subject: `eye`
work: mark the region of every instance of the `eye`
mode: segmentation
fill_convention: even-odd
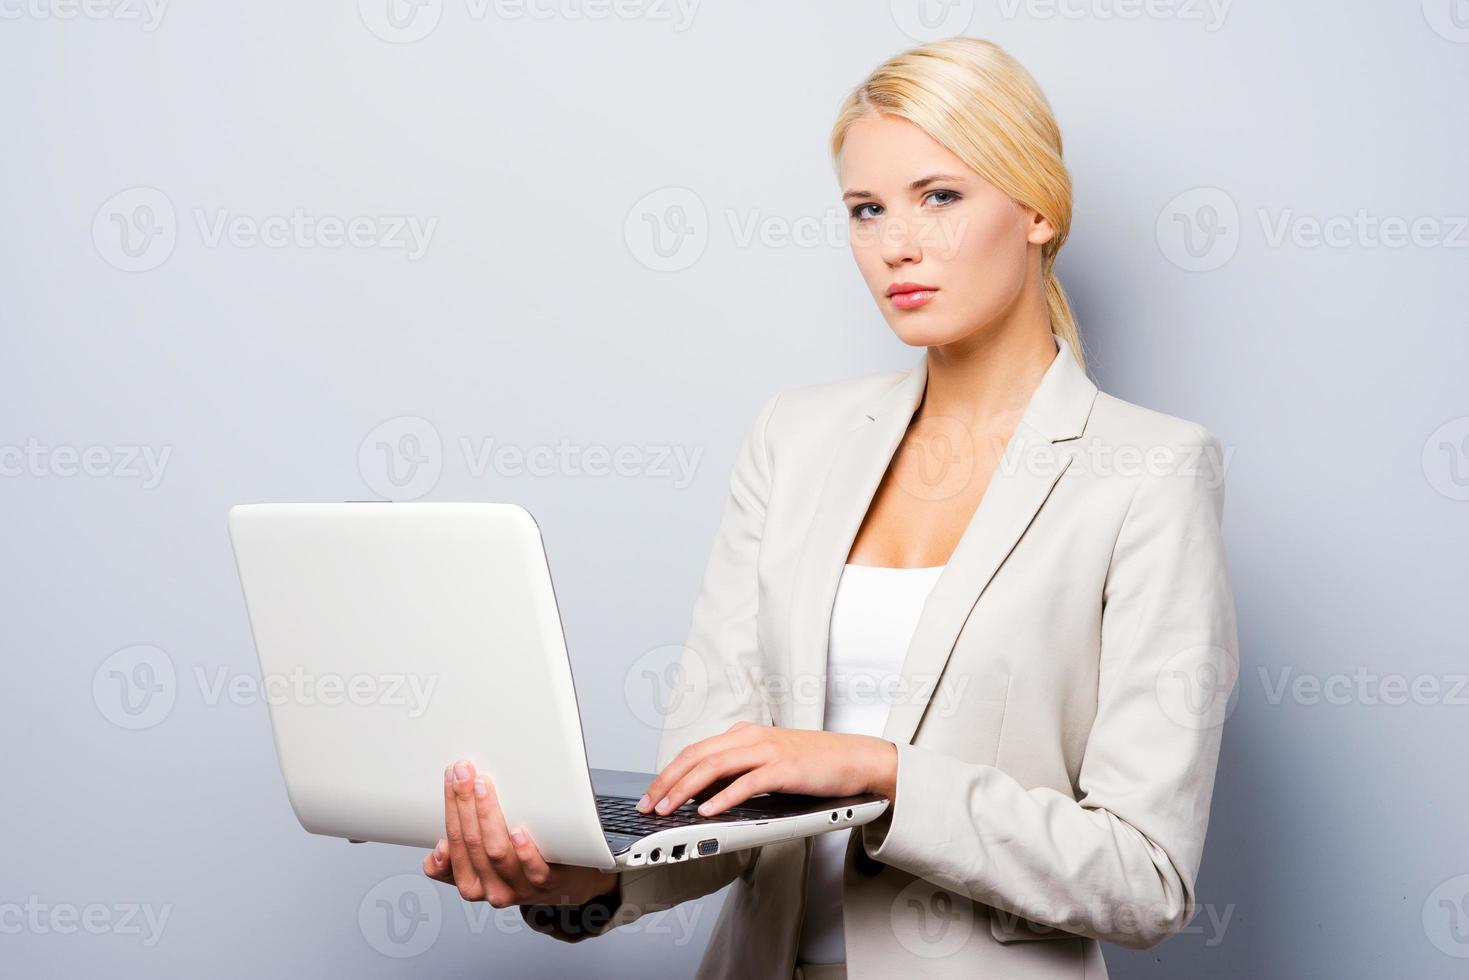
[[[939,202],[939,206],[945,206],[961,199],[961,195],[956,192],[945,190],[936,189],[925,195],[925,200],[934,195],[947,195],[950,200],[945,202]]]
[[[850,215],[854,220],[863,221],[872,216],[863,213],[866,208],[875,207],[879,207],[879,205],[868,203],[858,205],[851,209]]]

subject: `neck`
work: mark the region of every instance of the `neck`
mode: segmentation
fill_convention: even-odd
[[[1059,351],[1045,318],[980,331],[955,343],[928,348],[926,390],[918,410],[917,418],[952,417],[975,431],[1013,425],[1023,413],[1039,383]]]

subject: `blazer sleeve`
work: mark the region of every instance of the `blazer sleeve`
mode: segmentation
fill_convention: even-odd
[[[1027,788],[995,766],[968,763],[924,747],[898,745],[897,791],[889,813],[863,828],[863,845],[870,857],[1033,923],[1134,948],[1147,948],[1183,929],[1195,911],[1195,882],[1202,856],[1227,701],[1238,674],[1236,619],[1221,528],[1224,495],[1219,441],[1207,430],[1191,423],[1193,447],[1216,464],[1142,476],[1118,533],[1104,585],[1097,708],[1072,797],[1050,788]]]
[[[678,675],[690,687],[684,696],[700,699],[689,712],[680,711],[674,725],[666,718],[659,742],[656,769],[661,772],[685,746],[723,732],[740,720],[769,725],[774,720],[764,696],[757,636],[758,587],[757,561],[772,478],[767,429],[780,396],[778,392],[765,402],[751,430],[745,435],[730,477],[728,494],[696,601]],[[574,907],[521,906],[522,918],[534,928],[564,941],[577,942],[652,913],[718,891],[752,866],[759,847],[676,863],[628,869],[619,873],[619,889],[605,899]]]

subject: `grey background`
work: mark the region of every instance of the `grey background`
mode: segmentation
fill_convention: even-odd
[[[413,891],[420,851],[306,836],[289,812],[260,698],[217,696],[213,682],[259,677],[225,533],[225,510],[236,501],[372,497],[385,476],[358,452],[378,426],[431,426],[442,438],[439,479],[420,499],[517,500],[543,521],[597,766],[649,767],[657,734],[621,694],[626,672],[652,649],[682,641],[739,439],[772,390],[911,364],[865,293],[840,236],[783,242],[778,233],[843,217],[824,142],[840,97],[874,65],[924,35],[913,4],[706,2],[685,25],[658,15],[596,17],[568,0],[544,18],[445,0],[436,29],[411,44],[375,35],[374,3],[172,4],[150,25],[105,5],[66,20],[61,3],[29,0],[0,22],[4,155],[0,385],[0,514],[4,729],[0,957],[9,975],[689,976],[721,899],[576,947],[527,933],[512,910],[467,909],[448,888],[426,891],[423,951],[384,939],[375,901]],[[1215,15],[1181,0],[1133,17],[1117,2],[957,4],[931,30],[995,38],[1029,66],[1056,107],[1076,188],[1075,230],[1060,263],[1104,390],[1206,424],[1232,449],[1226,523],[1241,626],[1242,678],[1223,749],[1197,919],[1189,931],[1148,952],[1106,949],[1114,977],[1445,977],[1462,975],[1469,949],[1462,751],[1466,733],[1464,559],[1469,539],[1469,416],[1464,158],[1469,150],[1469,44],[1442,3],[1238,3]],[[438,220],[427,249],[210,244],[197,216],[259,220],[301,209],[314,217]],[[635,449],[632,474],[472,472],[460,441]],[[111,216],[134,217],[138,186],[163,192],[178,222],[129,273]],[[174,700],[131,730],[112,681],[143,658]],[[1311,241],[1311,220],[1427,219],[1416,242],[1387,247],[1358,225],[1336,246]],[[657,271],[644,213],[695,230],[676,271]],[[94,475],[16,458],[25,446],[92,451]],[[686,486],[655,465],[663,446],[699,456]],[[169,453],[159,481],[136,474],[129,446]],[[1407,704],[1383,703],[1382,679],[1420,685]],[[682,187],[707,216],[666,207]],[[751,219],[772,231],[763,242],[739,236]],[[152,935],[139,909],[168,919]]]

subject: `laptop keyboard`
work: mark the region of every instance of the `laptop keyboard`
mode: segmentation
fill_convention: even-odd
[[[770,814],[748,808],[734,807],[712,816],[699,815],[695,803],[687,803],[664,816],[655,812],[641,813],[636,809],[635,800],[623,797],[598,795],[596,801],[600,822],[607,832],[643,836],[667,829],[698,824],[710,824],[753,819],[770,819]]]

